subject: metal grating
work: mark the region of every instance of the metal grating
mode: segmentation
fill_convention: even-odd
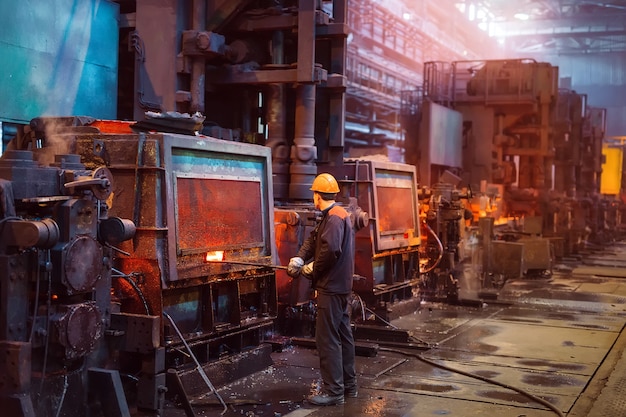
[[[624,394],[626,391],[626,355],[623,354],[603,389],[594,404],[587,417],[626,416],[626,397]]]

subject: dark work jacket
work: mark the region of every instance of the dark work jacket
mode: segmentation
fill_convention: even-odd
[[[342,207],[335,204],[322,212],[322,219],[310,236],[305,240],[299,251],[297,256],[301,257],[307,263],[314,259],[312,282],[314,289],[326,294],[349,294],[352,290],[352,284],[354,269],[354,234],[349,213]]]

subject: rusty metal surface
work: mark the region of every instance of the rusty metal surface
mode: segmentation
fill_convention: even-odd
[[[523,272],[526,273],[531,270],[549,270],[551,266],[552,258],[550,244],[550,239],[532,237],[534,238],[527,238],[521,239],[518,241],[524,245],[523,266]]]

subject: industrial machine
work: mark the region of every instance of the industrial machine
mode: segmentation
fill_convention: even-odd
[[[372,309],[385,319],[389,319],[394,305],[399,302],[418,298],[419,271],[420,221],[415,166],[361,158],[354,160],[346,160],[342,166],[333,167],[331,171],[338,180],[344,190],[354,197],[359,208],[367,213],[369,221],[367,227],[363,227],[356,235],[355,244],[355,276],[352,290]]]
[[[353,288],[355,298],[353,316],[355,322],[365,322],[372,314],[385,321],[401,314],[404,308],[412,308],[406,302],[419,301],[420,267],[420,225],[419,206],[415,167],[411,165],[362,158],[345,160],[342,166],[327,167],[327,171],[337,178],[341,190],[336,200],[351,212],[355,231],[355,272]],[[281,263],[286,264],[315,226],[316,213],[309,208],[301,206],[282,206],[276,208],[276,238]],[[296,319],[289,327],[296,327],[298,332],[310,335],[314,318],[314,307],[310,305],[311,295],[310,283],[306,280],[288,280],[284,274],[278,273],[279,297],[288,307],[285,318]]]
[[[0,342],[8,354],[1,363],[0,406],[14,417],[128,416],[131,410],[149,416],[163,416],[168,399],[188,407],[187,396],[202,392],[216,395],[225,408],[214,386],[270,365],[271,345],[265,343],[274,333],[311,335],[316,311],[314,295],[306,279],[291,280],[281,268],[315,226],[318,214],[312,206],[310,186],[317,173],[330,172],[342,187],[337,200],[350,211],[356,232],[353,321],[367,323],[371,314],[386,321],[413,309],[423,300],[457,302],[468,240],[480,245],[483,287],[498,287],[506,275],[550,270],[555,246],[572,253],[588,235],[601,237],[606,225],[620,223],[618,206],[597,196],[604,112],[584,106],[584,96],[557,90],[558,68],[530,60],[438,62],[425,64],[423,87],[401,99],[406,138],[400,160],[356,155],[353,148],[364,142],[363,155],[383,141],[381,131],[401,136],[395,122],[399,88],[417,84],[410,73],[393,77],[353,44],[349,50],[348,1],[119,1],[86,10],[95,30],[107,35],[87,46],[108,51],[68,59],[94,71],[81,77],[57,77],[54,92],[71,103],[71,92],[90,106],[36,107],[41,114],[71,114],[76,108],[103,113],[110,117],[24,117],[30,106],[16,106],[9,119],[21,120],[9,149],[0,159],[0,303]],[[360,81],[348,100],[350,74]],[[28,90],[29,101],[46,95]],[[9,90],[22,98],[23,85]],[[369,24],[354,17],[365,32]],[[507,231],[512,219],[520,228]],[[60,52],[81,50],[67,45]],[[84,80],[100,80],[96,87]]]
[[[116,361],[112,352],[116,339],[131,339],[135,342],[116,349],[134,351],[155,351],[159,345],[159,320],[153,316],[145,315],[133,321],[136,330],[142,329],[143,337],[119,336],[130,329],[121,325],[119,303],[110,290],[122,279],[114,263],[117,245],[133,238],[136,228],[131,220],[111,215],[107,201],[111,198],[115,185],[111,172],[102,164],[89,169],[82,164],[78,154],[56,154],[50,166],[41,166],[35,159],[35,151],[25,150],[6,151],[0,162],[0,179],[2,199],[0,222],[0,274],[3,278],[0,283],[1,328],[0,343],[5,353],[1,367],[0,402],[4,414],[14,416],[50,416],[59,411],[79,408],[81,414],[87,413],[83,399],[89,392],[95,402],[108,405],[109,398],[85,383],[114,387],[121,382],[120,371],[108,368]],[[111,337],[118,330],[118,337]]]
[[[3,275],[16,279],[3,281],[3,342],[16,359],[4,363],[7,379],[2,390],[2,402],[12,404],[15,416],[77,415],[76,398],[83,408],[101,404],[110,415],[126,415],[130,406],[162,414],[166,387],[183,387],[207,374],[197,368],[199,363],[217,362],[224,356],[253,355],[248,372],[268,365],[270,348],[260,343],[272,329],[277,307],[274,240],[270,148],[188,135],[152,133],[102,134],[88,125],[58,128],[59,123],[53,118],[36,120],[30,125],[46,125],[43,137],[33,131],[33,144],[43,145],[34,151],[9,151],[2,159],[3,196]],[[39,166],[33,159],[33,152],[43,161],[61,149],[74,150],[73,154],[57,154],[53,166]],[[79,415],[88,415],[89,409],[80,408]]]
[[[529,60],[508,60],[504,61],[460,61],[452,64],[453,95],[452,106],[463,115],[464,137],[463,160],[464,180],[471,184],[474,190],[479,190],[481,180],[491,184],[502,184],[506,197],[506,215],[534,215],[540,213],[537,198],[530,201],[524,197],[524,191],[531,190],[543,194],[552,188],[552,167],[554,159],[554,139],[550,127],[553,120],[557,97],[558,68],[546,63],[540,63]]]
[[[21,268],[14,274],[22,285],[12,293],[2,291],[6,343],[18,346],[16,361],[6,361],[7,374],[19,381],[1,386],[0,398],[14,410],[11,415],[47,417],[90,415],[101,409],[105,415],[127,415],[129,408],[150,415],[162,415],[165,400],[172,396],[183,399],[200,389],[215,393],[211,386],[236,377],[231,371],[213,372],[210,381],[204,368],[239,362],[239,372],[249,373],[268,366],[271,346],[262,342],[273,330],[279,311],[279,291],[275,271],[278,265],[273,206],[298,206],[312,213],[309,188],[320,164],[341,165],[344,149],[346,2],[294,2],[162,2],[157,6],[143,1],[111,3],[86,15],[103,34],[119,33],[119,37],[107,36],[100,46],[119,41],[119,48],[104,57],[95,54],[77,59],[97,68],[95,79],[106,81],[89,91],[71,84],[81,77],[67,79],[66,91],[80,91],[79,98],[118,101],[117,114],[102,119],[134,120],[109,124],[88,117],[36,118],[18,127],[10,147],[17,152],[35,152],[37,158],[27,163],[6,152],[7,164],[42,167],[53,179],[66,178],[63,183],[43,194],[15,196],[20,211],[3,213],[4,233],[10,233],[25,221],[33,222],[30,228],[42,235],[9,243],[6,268]],[[69,168],[52,168],[56,155],[74,155],[71,163],[97,173],[84,184],[69,176]],[[76,213],[57,213],[52,207],[73,193],[77,193]],[[53,250],[56,243],[52,222],[55,218],[73,233],[60,233],[59,242],[74,248]],[[19,305],[19,335],[9,334],[14,305]],[[68,114],[68,110],[56,107],[39,113]],[[107,178],[110,194],[96,193]],[[29,112],[16,108],[14,120]],[[35,253],[40,265],[25,259]],[[93,199],[99,202],[96,206],[80,207]],[[56,284],[69,288],[63,293],[56,292]],[[20,180],[19,176],[6,176],[8,183]],[[48,329],[67,333],[58,337]],[[108,77],[117,71],[117,82]],[[23,206],[28,198],[39,198]]]
[[[455,184],[472,191],[467,201],[467,208],[472,210],[477,239],[482,245],[483,261],[479,262],[483,285],[489,288],[500,286],[509,276],[549,274],[554,260],[577,252],[583,244],[605,227],[597,216],[604,217],[597,179],[601,171],[601,148],[604,120],[602,110],[586,108],[586,96],[570,90],[558,89],[558,67],[528,59],[483,61],[427,62],[424,66],[424,85],[419,91],[403,93],[403,124],[407,130],[407,158],[420,167],[420,180],[425,179],[435,193],[438,179],[447,171],[459,177]],[[455,233],[455,241],[461,242],[461,233]]]
[[[466,188],[464,192],[458,188],[459,178],[448,172],[438,182],[421,194],[424,217],[422,227],[425,231],[425,238],[422,244],[425,262],[420,271],[420,296],[425,299],[455,303],[459,302],[459,282],[464,274],[460,264],[472,255],[465,248],[470,240],[467,225],[472,219],[472,213],[467,207],[467,202],[471,197],[471,192]]]

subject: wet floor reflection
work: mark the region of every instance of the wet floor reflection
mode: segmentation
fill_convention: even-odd
[[[431,344],[431,350],[416,353],[444,365],[529,392],[565,410],[570,410],[586,388],[626,323],[626,280],[572,274],[573,267],[562,267],[549,279],[521,279],[508,281],[494,300],[484,300],[483,306],[471,308],[437,303],[423,303],[412,313],[392,321],[393,326],[410,331],[413,336]],[[451,371],[431,366],[417,359],[386,351],[379,351],[376,357],[358,357],[359,396],[340,406],[316,407],[305,401],[308,395],[319,388],[318,358],[314,349],[290,347],[284,351],[272,353],[274,367],[219,389],[229,408],[224,417],[322,417],[357,416],[390,417],[446,415],[465,417],[470,415],[491,416],[501,415],[547,417],[555,414],[527,396],[513,390]],[[220,416],[221,407],[215,398],[194,399],[194,410],[197,416]],[[475,284],[480,271],[470,268],[471,281],[464,283],[465,294],[478,294]],[[185,417],[183,410],[169,408],[164,417]]]

